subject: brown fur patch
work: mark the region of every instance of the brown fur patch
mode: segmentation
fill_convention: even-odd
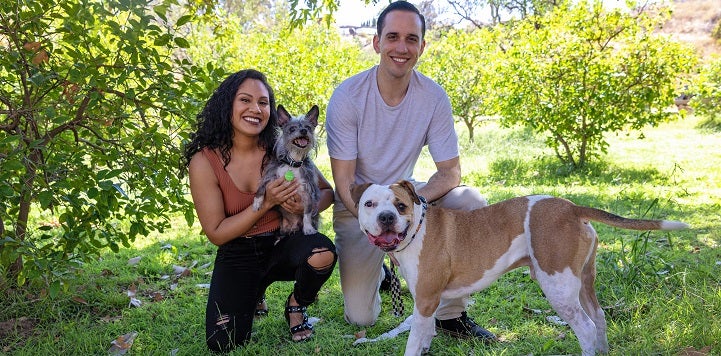
[[[581,270],[586,262],[590,250],[595,242],[595,236],[590,228],[588,221],[582,221],[574,212],[574,205],[566,200],[555,198],[548,198],[537,201],[532,208],[530,219],[530,225],[532,233],[531,244],[535,257],[538,261],[540,269],[549,274],[560,272],[569,267],[574,275],[581,277]]]
[[[492,268],[500,257],[507,252],[513,240],[523,233],[523,220],[519,217],[524,216],[527,205],[527,198],[517,198],[472,211],[461,211],[432,207],[428,207],[426,229],[419,264],[419,281],[416,287],[418,293],[431,293],[425,289],[434,289],[444,285],[448,289],[460,288],[473,284],[483,277],[486,271]],[[512,268],[527,264],[526,259]]]

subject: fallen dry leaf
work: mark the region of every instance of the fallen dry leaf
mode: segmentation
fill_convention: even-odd
[[[182,266],[174,265],[173,264],[173,268],[174,274],[179,276],[182,275],[188,271],[188,268]]]
[[[73,296],[72,299],[74,301],[81,304],[88,305],[88,302],[82,298],[78,296]]]
[[[356,339],[366,338],[366,330],[360,330],[354,334]]]
[[[130,297],[134,297],[136,295],[137,289],[134,283],[130,285],[127,291],[127,295]]]
[[[109,355],[122,355],[126,354],[132,345],[134,341],[138,334],[137,332],[131,332],[120,336],[111,342],[112,345],[108,351]]]
[[[138,257],[134,257],[128,260],[128,265],[137,265],[141,259],[142,257],[140,256],[136,256]]]
[[[153,300],[153,301],[158,302],[164,300],[164,296],[159,292],[153,292],[151,296]]]
[[[564,321],[560,318],[561,317],[554,315],[550,315],[552,316],[546,316],[546,320],[553,324],[559,325],[560,326],[564,326],[569,325]]]

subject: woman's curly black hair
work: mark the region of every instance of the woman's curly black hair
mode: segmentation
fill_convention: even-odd
[[[271,154],[275,143],[276,133],[278,126],[276,103],[274,93],[267,80],[265,75],[259,71],[252,69],[245,69],[230,75],[216,89],[206,103],[201,113],[197,115],[197,125],[196,130],[191,136],[191,140],[184,146],[184,166],[187,168],[193,155],[207,147],[213,149],[218,149],[225,166],[230,162],[230,150],[232,146],[233,133],[232,122],[232,108],[238,88],[247,79],[255,79],[261,81],[268,90],[269,96],[270,115],[267,125],[259,135],[259,146],[267,151],[263,162],[263,166]]]

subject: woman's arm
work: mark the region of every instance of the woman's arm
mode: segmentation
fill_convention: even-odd
[[[267,187],[264,201],[260,209],[256,211],[250,206],[239,213],[229,217],[225,216],[224,206],[222,194],[217,178],[209,162],[202,152],[198,152],[192,157],[189,167],[190,188],[197,215],[203,230],[210,242],[219,246],[249,231],[262,216],[274,206],[286,200],[294,194],[298,187],[298,182],[286,182],[282,177],[269,183]]]

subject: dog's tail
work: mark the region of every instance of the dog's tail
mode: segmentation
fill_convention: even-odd
[[[663,220],[635,219],[625,218],[599,209],[588,207],[576,206],[576,212],[579,217],[603,223],[615,227],[633,230],[680,230],[688,228],[690,226],[682,221]]]

